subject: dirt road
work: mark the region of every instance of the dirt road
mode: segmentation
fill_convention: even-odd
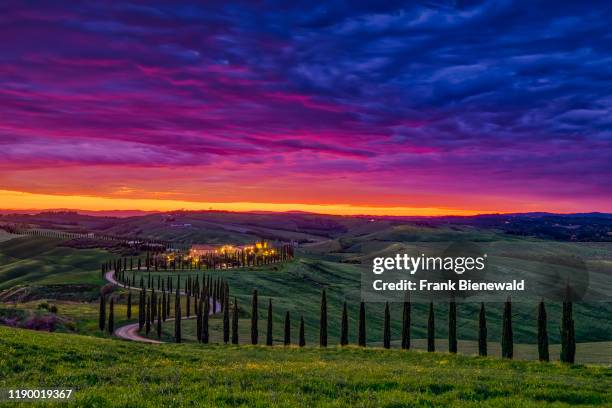
[[[115,329],[114,334],[118,337],[127,340],[140,342],[154,344],[160,344],[164,342],[140,336],[139,331],[139,323],[131,323]],[[115,280],[113,270],[106,272],[105,279],[112,284],[124,288],[131,289],[137,291],[142,289],[125,285]],[[186,320],[195,318],[195,316],[191,316],[188,318],[183,316],[182,320]],[[220,310],[222,305],[218,302],[217,304],[216,310]],[[180,291],[180,295],[186,295],[184,291]],[[175,320],[174,318],[170,318],[165,321],[171,321]],[[209,309],[211,310],[210,315],[212,315],[212,307]]]

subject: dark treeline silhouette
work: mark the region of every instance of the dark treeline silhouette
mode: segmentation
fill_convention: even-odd
[[[130,236],[120,236],[104,234],[100,234],[91,232],[80,232],[34,229],[19,227],[12,228],[13,233],[37,237],[54,238],[58,239],[71,240],[79,239],[84,240],[111,241],[118,243],[123,247],[143,251],[163,252],[169,249],[177,249],[173,243],[168,241],[154,240],[140,237]]]
[[[288,261],[294,257],[293,245],[283,244],[276,247],[269,246],[267,242],[263,241],[251,246],[238,247],[224,246],[218,249],[181,251],[169,250],[164,246],[154,250],[146,250],[144,257],[124,257],[110,260],[101,265],[102,274],[112,270],[117,277],[121,272],[130,271],[171,271],[228,269],[258,266]]]
[[[174,289],[174,340],[178,343],[182,342],[181,320],[183,303],[189,311],[192,306],[196,323],[196,340],[207,345],[210,341],[210,331],[209,318],[215,311],[214,302],[219,302],[218,310],[223,312],[223,343],[239,345],[239,320],[240,310],[236,296],[230,306],[229,285],[223,279],[204,276],[202,280],[188,276],[182,292],[179,278]],[[163,322],[170,317],[169,308],[171,294],[163,279],[158,280],[157,289],[152,287],[149,294],[145,279],[141,275],[138,306],[138,327],[148,335],[152,329],[161,339]],[[560,361],[574,364],[576,349],[575,332],[573,316],[573,305],[570,289],[568,288],[561,321],[561,348]],[[504,301],[501,319],[501,357],[511,360],[514,356],[511,298]],[[544,362],[550,361],[546,305],[541,301],[538,305],[536,314],[538,359]],[[108,314],[106,294],[100,296],[99,329],[113,335],[115,297],[110,296]],[[401,328],[401,349],[411,349],[412,304],[407,297],[402,305]],[[481,303],[476,320],[479,356],[488,356],[488,336],[485,304]],[[450,353],[457,353],[457,303],[452,298],[448,303],[448,341]],[[319,347],[328,347],[328,312],[327,291],[323,288],[320,300]],[[258,291],[254,288],[251,299],[250,344],[259,344],[259,310]],[[392,344],[392,317],[390,305],[385,302],[382,323],[382,346],[388,350]],[[428,304],[426,333],[427,351],[434,352],[436,348],[434,302]],[[340,310],[340,327],[339,346],[349,345],[349,304],[344,301]],[[366,305],[362,300],[359,304],[357,335],[357,345],[363,347],[367,346]],[[273,303],[269,297],[266,324],[266,346],[273,346]],[[287,346],[292,344],[290,311],[284,311],[283,344]],[[306,345],[304,316],[300,314],[297,344],[301,347]],[[131,315],[132,294],[130,290],[126,296],[128,304],[128,320]],[[185,304],[180,300],[185,297]]]
[[[563,303],[561,325],[560,329],[561,341],[560,361],[567,363],[574,363],[575,359],[576,346],[574,322],[573,317],[573,312],[572,293],[569,284],[566,289],[565,299]]]
[[[486,314],[485,305],[482,301],[479,313],[478,334],[478,347],[480,356],[487,356],[487,331]]]
[[[501,340],[502,358],[506,358],[513,359],[513,341],[512,318],[512,307],[511,302],[509,296],[507,300],[504,304],[503,314],[502,321],[502,336]]]
[[[160,271],[180,271],[240,268],[284,262],[293,258],[293,247],[289,245],[282,245],[278,247],[271,247],[265,242],[259,242],[255,245],[236,248],[225,246],[218,250],[209,250],[202,252],[185,253],[156,251],[147,251],[145,258],[122,257],[109,260],[100,265],[101,275],[105,276],[108,272],[112,272],[113,277],[125,287],[134,288],[136,284],[136,277],[135,272],[147,272],[146,288],[161,290],[165,283],[167,291],[172,292],[173,279],[169,275],[165,282],[158,275],[156,282],[150,273]],[[218,277],[213,281],[209,275],[207,283],[213,298],[212,307],[215,315],[217,303],[224,304],[223,300],[224,292]],[[194,279],[188,274],[186,284],[185,293],[191,296],[200,290],[199,276],[197,273]],[[189,299],[185,315],[189,317],[191,313],[191,303]],[[204,287],[206,275],[201,280]]]
[[[273,320],[272,301],[273,300],[269,299],[268,307],[267,320],[266,341],[266,345],[271,346],[273,345]]]
[[[538,352],[539,360],[547,362],[549,361],[549,346],[548,341],[547,322],[547,318],[544,301],[541,301],[538,306],[538,310],[537,325]]]

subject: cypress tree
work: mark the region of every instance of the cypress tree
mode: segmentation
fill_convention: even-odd
[[[230,331],[229,310],[228,299],[225,299],[225,304],[223,308],[223,336],[224,342],[226,345],[229,341],[230,337]],[[214,303],[215,299],[213,295],[212,301],[213,299],[213,314],[214,312]]]
[[[166,296],[166,318],[169,318],[171,314],[170,311],[171,311],[170,304],[171,289],[169,289]]]
[[[509,296],[507,300],[504,304],[503,316],[502,321],[502,340],[501,344],[502,352],[502,358],[513,359],[513,337],[511,309],[511,301]]]
[[[179,285],[177,285],[175,296],[175,343],[181,343],[182,339],[181,324],[181,307],[180,294]]]
[[[384,317],[383,340],[383,344],[384,348],[389,349],[391,345],[390,322],[390,313],[389,304],[387,301],[385,306],[384,313]]]
[[[149,296],[147,298],[146,309],[145,328],[147,336],[150,332],[151,324],[151,297]]]
[[[411,343],[411,304],[407,294],[407,297],[403,303],[402,329],[402,333],[401,348],[404,349],[410,349]]]
[[[299,345],[300,347],[304,347],[306,345],[305,338],[305,334],[304,319],[302,314],[300,318],[299,337]]]
[[[144,288],[140,290],[139,297],[139,331],[140,329],[141,331],[144,326],[145,322],[145,311],[146,299],[145,301],[146,293]]]
[[[449,304],[448,334],[448,344],[450,353],[457,353],[457,308],[456,303],[453,297]]]
[[[196,316],[196,335],[198,342],[201,342],[202,338],[201,339],[202,331],[202,317],[203,303],[202,299],[200,299],[198,309],[197,307]]]
[[[219,290],[219,301],[221,309],[221,312],[225,303],[224,299],[226,294],[226,287],[225,289],[226,284],[223,280],[221,283],[221,287]]]
[[[191,301],[191,297],[188,293],[186,296],[186,318],[188,318],[190,317]]]
[[[286,346],[290,345],[291,341],[291,332],[290,317],[290,313],[291,312],[287,311],[285,316],[284,329],[284,345]]]
[[[538,309],[537,326],[538,350],[539,360],[547,362],[549,361],[549,345],[547,329],[547,318],[544,301],[540,301]]]
[[[435,352],[435,322],[434,309],[433,302],[430,302],[427,331],[427,348],[428,352]]]
[[[341,320],[341,332],[340,343],[343,347],[344,346],[348,344],[348,316],[347,305],[346,300],[343,305],[343,308]]]
[[[266,341],[266,345],[271,346],[273,345],[273,324],[272,317],[273,319],[272,312],[272,302],[270,298],[269,301],[268,307],[267,322]]]
[[[327,309],[326,292],[324,288],[321,295],[320,318],[320,347],[327,347]]]
[[[360,303],[359,318],[358,341],[358,345],[362,347],[366,347],[366,321],[365,304],[362,300]]]
[[[111,297],[109,307],[108,329],[108,334],[112,335],[114,331],[114,299],[115,298]]]
[[[161,338],[162,330],[162,314],[161,310],[162,308],[162,304],[158,302],[157,324],[157,334],[158,338]]]
[[[239,340],[238,329],[239,318],[238,313],[239,312],[238,303],[236,298],[234,298],[234,303],[232,319],[232,344],[237,345]]]
[[[482,301],[479,314],[479,323],[478,338],[479,356],[487,356],[487,331],[486,316],[485,305]]]
[[[204,308],[202,316],[202,333],[201,337],[202,339],[202,343],[207,344],[208,344],[209,340],[209,324],[210,304],[210,300],[208,296],[206,296],[205,299],[204,304]]]
[[[131,312],[132,304],[132,295],[131,291],[128,291],[127,304],[127,319],[131,319],[132,311]]]
[[[105,298],[104,294],[101,293],[99,307],[99,330],[104,331],[106,319],[106,311]]]
[[[165,322],[167,317],[167,298],[165,290],[163,291],[162,292],[162,300],[161,315],[163,322]]]
[[[576,345],[575,340],[575,332],[573,316],[573,305],[571,297],[571,291],[569,285],[567,285],[565,297],[563,304],[561,326],[561,349],[560,358],[561,362],[573,364],[575,361],[575,349]]]
[[[251,344],[256,345],[258,342],[258,297],[257,290],[253,290],[252,300],[251,321]]]
[[[226,284],[224,290],[224,299],[228,299],[227,305],[228,304],[229,306],[229,284]]]
[[[155,322],[156,315],[157,309],[157,293],[156,295],[154,288],[151,295],[151,323],[154,324]]]
[[[212,313],[213,315],[216,314],[217,310],[217,300],[216,291],[213,287],[212,296]],[[223,303],[222,308],[226,305],[224,304]]]

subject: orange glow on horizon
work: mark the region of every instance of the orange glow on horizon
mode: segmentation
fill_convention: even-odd
[[[172,211],[176,210],[203,211],[209,210],[242,212],[257,211],[285,212],[290,211],[300,211],[323,214],[338,215],[406,216],[428,216],[459,215],[466,216],[493,212],[474,209],[459,209],[432,207],[376,206],[341,204],[264,203],[256,202],[230,202],[220,203],[159,199],[140,199],[103,197],[72,195],[56,195],[0,190],[0,209],[15,210],[39,210],[60,209],[98,211],[128,210],[155,211]]]

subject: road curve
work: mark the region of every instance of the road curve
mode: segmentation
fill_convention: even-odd
[[[114,331],[114,335],[122,339],[152,344],[160,344],[165,342],[152,339],[144,337],[139,334],[139,323],[132,323],[119,327]],[[132,286],[125,285],[115,280],[114,275],[114,270],[107,271],[104,276],[107,281],[113,285],[132,290],[141,290],[141,288],[132,287]],[[195,316],[188,317],[182,317],[181,321],[195,318]],[[221,305],[217,301],[217,310],[220,310]],[[180,291],[180,295],[186,295],[185,291]],[[169,318],[165,321],[172,321],[176,318]],[[210,315],[212,315],[212,307],[211,309]]]

